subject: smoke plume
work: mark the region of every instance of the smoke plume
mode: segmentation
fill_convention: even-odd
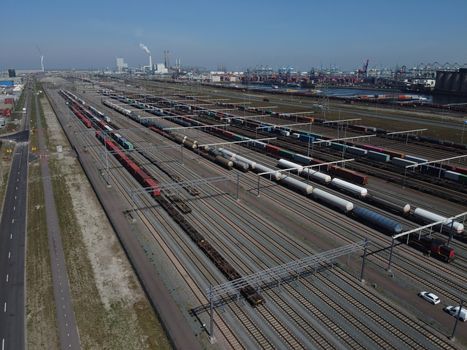
[[[147,46],[141,43],[139,45],[141,49],[143,49],[147,54],[151,54],[151,53]]]

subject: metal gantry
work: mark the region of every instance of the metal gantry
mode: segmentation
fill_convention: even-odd
[[[205,129],[221,127],[226,127],[230,125],[228,124],[222,124],[212,125],[208,124],[210,125],[205,125],[187,126],[171,127],[163,128],[164,131],[171,130],[177,130],[196,129]]]
[[[336,141],[344,141],[357,139],[364,138],[369,138],[378,136],[375,134],[369,134],[371,135],[365,135],[349,137],[339,138],[323,140],[313,141],[312,144],[315,144],[328,143]]]
[[[261,129],[265,129],[273,127],[273,128],[278,127],[286,127],[299,126],[303,126],[311,124],[313,124],[313,122],[304,122],[302,123],[284,124],[276,124],[261,126],[255,128],[256,130]]]
[[[216,143],[204,144],[198,145],[198,147],[199,147],[218,146],[223,145],[235,144],[246,143],[254,141],[264,141],[275,140],[278,138],[274,137],[269,137],[271,138],[250,139],[235,141],[229,141]]]
[[[260,271],[250,275],[246,276],[214,286],[210,286],[206,291],[209,302],[210,310],[210,325],[209,334],[212,339],[214,338],[214,309],[222,304],[217,301],[240,300],[243,288],[250,287],[257,291],[264,289],[278,287],[282,284],[297,281],[303,276],[313,272],[316,273],[319,268],[332,265],[338,257],[352,254],[364,250],[360,279],[363,282],[365,263],[369,241],[366,239],[361,241],[310,256]]]
[[[448,246],[452,238],[453,230],[454,220],[458,218],[463,217],[463,223],[467,216],[467,212],[463,212],[463,213],[450,217],[440,221],[435,222],[413,229],[394,235],[392,237],[388,262],[387,272],[391,272],[391,270],[395,241],[400,238],[407,236],[407,242],[409,241],[410,235],[418,232],[420,238],[423,230],[427,229],[431,229],[436,226],[440,226],[440,231],[442,231],[443,226],[451,228],[448,242]]]
[[[235,199],[239,200],[239,190],[240,174],[236,173],[235,175],[209,177],[190,180],[176,182],[164,183],[159,183],[159,188],[161,191],[166,190],[181,190],[187,187],[195,186],[199,186],[216,183],[222,182],[231,181],[235,183]],[[148,193],[154,190],[152,187],[138,187],[138,188],[126,190],[132,199],[134,205],[133,209],[134,211],[138,210],[136,203],[136,198],[138,195]]]
[[[318,168],[318,169],[322,166],[351,162],[355,160],[355,159],[351,158],[353,159],[346,159],[317,164],[312,165],[302,166],[292,168],[280,169],[275,169],[270,171],[258,173],[257,176],[257,195],[259,198],[260,194],[260,188],[261,176],[268,175],[270,175],[269,180],[273,179],[272,178],[272,174],[275,174],[283,172],[289,172],[294,171],[298,169],[309,169]]]
[[[347,123],[353,121],[359,121],[362,119],[360,118],[349,118],[351,119],[346,119],[328,120],[324,121],[322,124],[332,124]]]
[[[414,170],[419,167],[431,164],[439,165],[439,168],[435,167],[435,169],[439,169],[438,176],[436,177],[441,178],[441,174],[443,169],[441,165],[445,162],[449,162],[451,160],[466,158],[467,156],[467,155],[458,155],[460,156],[456,156],[437,160],[432,161],[428,161],[420,163],[410,165],[406,165],[404,169],[404,180],[403,184],[405,185],[406,178],[408,169],[414,169]]]
[[[419,167],[420,166],[438,163],[448,162],[448,161],[457,159],[466,158],[467,156],[467,155],[458,155],[460,156],[456,156],[442,159],[432,161],[428,161],[411,165],[409,165],[405,166],[406,169]]]

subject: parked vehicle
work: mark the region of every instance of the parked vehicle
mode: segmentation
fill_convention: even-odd
[[[445,311],[452,316],[457,318],[462,321],[465,322],[467,321],[467,310],[464,306],[459,312],[460,306],[448,306],[444,308],[444,312]]]
[[[434,294],[430,292],[423,291],[417,294],[419,296],[428,302],[434,305],[439,304],[440,302],[440,298]]]

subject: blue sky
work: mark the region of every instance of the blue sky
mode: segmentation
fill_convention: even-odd
[[[123,57],[131,65],[145,65],[148,57],[138,46],[141,41],[153,52],[153,61],[162,62],[163,50],[170,50],[172,62],[178,56],[183,64],[216,68],[219,64],[237,70],[262,64],[277,67],[288,65],[304,70],[314,67],[337,65],[345,69],[351,69],[361,65],[366,58],[370,58],[370,66],[413,65],[422,62],[457,62],[461,64],[467,63],[467,0],[409,0],[363,0],[359,1],[331,0],[323,1],[243,0],[219,1],[203,0],[191,1],[175,0],[157,1],[83,0],[3,0],[1,4],[2,22],[0,29],[0,71],[13,66],[18,69],[37,68],[40,63],[37,46],[44,52],[46,68],[89,68],[114,67],[116,57]]]

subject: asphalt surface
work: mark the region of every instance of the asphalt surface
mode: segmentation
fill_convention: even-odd
[[[17,350],[25,349],[25,246],[27,207],[28,160],[29,152],[28,146],[29,126],[29,109],[25,115],[22,132],[20,139],[11,138],[12,140],[21,141],[15,145],[7,186],[5,194],[3,210],[0,225],[0,350],[10,349]],[[26,91],[26,107],[30,98],[29,87]]]
[[[44,131],[41,124],[41,119],[37,115],[37,130],[41,172],[44,193],[49,251],[51,263],[54,297],[55,301],[58,331],[59,331],[60,345],[61,349],[80,349],[80,341],[74,312],[71,299],[71,295],[64,254],[58,217],[48,163],[48,151],[45,142]],[[37,96],[35,96],[36,111],[40,110],[39,109]]]

